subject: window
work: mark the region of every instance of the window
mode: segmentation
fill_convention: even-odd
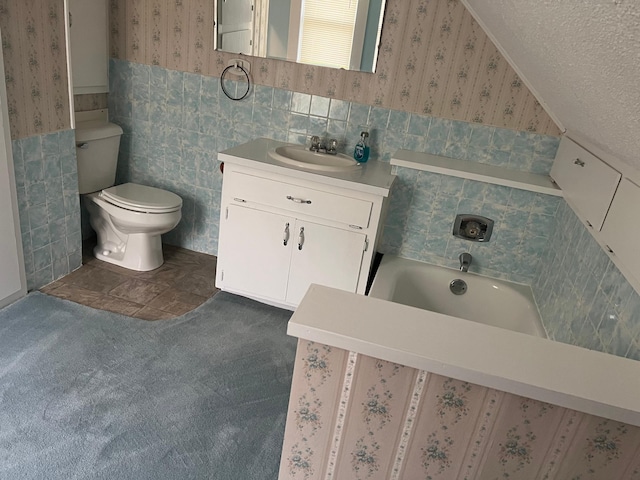
[[[302,0],[300,7],[299,26],[293,29],[299,31],[299,38],[296,43],[297,47],[296,61],[300,62],[337,68],[354,69],[360,69],[365,27],[369,0]]]

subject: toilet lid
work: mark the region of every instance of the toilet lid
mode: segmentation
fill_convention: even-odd
[[[102,190],[100,196],[105,200],[112,204],[129,210],[150,213],[169,213],[180,209],[182,205],[182,198],[171,192],[156,188],[132,183],[127,183]]]

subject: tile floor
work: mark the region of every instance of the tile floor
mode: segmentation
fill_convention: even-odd
[[[164,244],[163,249],[165,263],[159,268],[149,272],[139,272],[122,268],[96,259],[88,253],[83,256],[83,266],[70,274],[42,288],[42,292],[88,306],[146,320],[159,320],[173,318],[191,311],[219,291],[214,286],[216,263],[216,257]],[[88,243],[84,248],[85,252],[91,252],[92,245]]]

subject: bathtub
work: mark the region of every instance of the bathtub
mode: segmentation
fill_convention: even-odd
[[[536,307],[531,290],[528,286],[490,278],[393,256],[385,255],[381,262],[369,292],[370,296],[414,307],[535,336],[547,338]],[[463,279],[467,285],[466,293],[457,296],[451,292],[449,286],[453,279]]]

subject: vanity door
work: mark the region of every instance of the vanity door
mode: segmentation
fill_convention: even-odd
[[[221,228],[219,252],[219,266],[224,287],[231,290],[284,302],[286,296],[289,265],[291,252],[290,243],[293,239],[294,218],[235,205],[229,205]]]
[[[366,235],[358,232],[328,226],[297,219],[291,238],[292,242],[291,262],[286,300],[288,304],[298,305],[302,299],[311,283],[319,284],[356,293],[363,255],[366,247]]]

